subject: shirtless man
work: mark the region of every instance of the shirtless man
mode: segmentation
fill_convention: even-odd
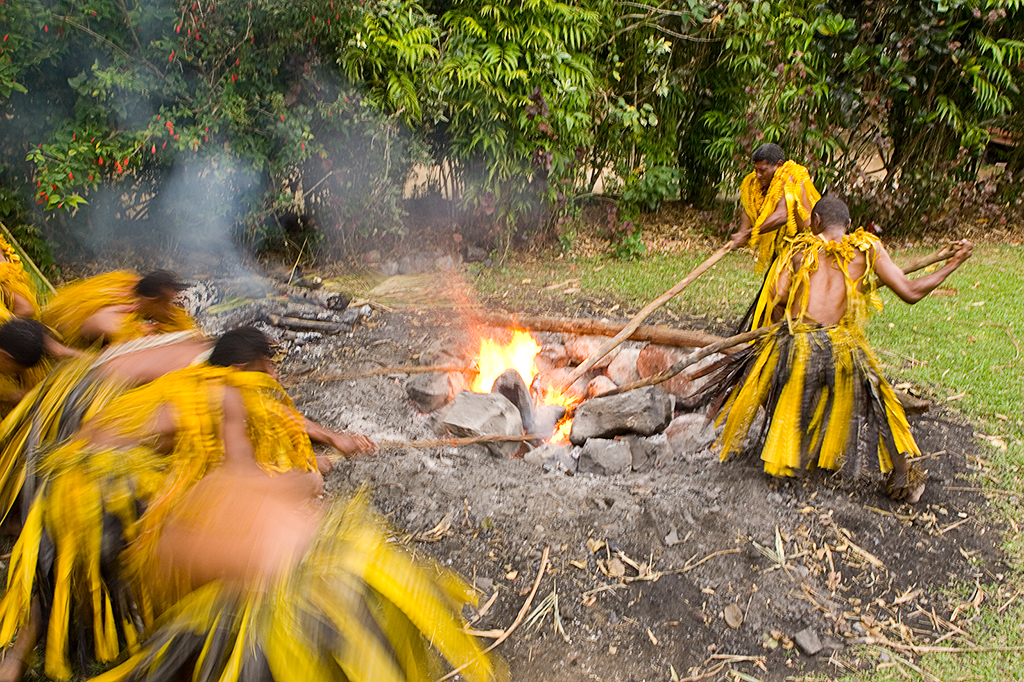
[[[0,325],[0,416],[6,415],[45,374],[49,368],[49,364],[44,362],[48,358],[54,360],[67,357],[78,357],[79,353],[56,342],[48,335],[44,326],[35,320],[16,317]]]
[[[729,391],[719,419],[725,425],[719,441],[723,461],[741,450],[759,407],[765,407],[769,420],[759,448],[768,474],[791,477],[814,467],[841,469],[848,478],[857,479],[878,471],[889,475],[888,489],[893,498],[916,502],[923,491],[925,474],[912,466],[909,458],[920,454],[896,394],[882,376],[878,362],[867,343],[863,328],[872,305],[873,275],[906,302],[915,303],[936,288],[971,255],[973,245],[965,239],[957,243],[957,251],[945,266],[931,274],[910,281],[894,263],[878,239],[860,229],[849,235],[850,217],[844,202],[828,196],[814,206],[811,222],[812,234],[800,234],[768,274],[767,289],[773,299],[772,318],[781,323],[779,329],[730,359],[717,376],[722,377],[717,392]]]

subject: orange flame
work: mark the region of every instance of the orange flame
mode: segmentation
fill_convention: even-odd
[[[479,371],[470,388],[475,392],[489,392],[495,380],[507,369],[515,368],[520,374],[528,388],[536,374],[534,359],[541,347],[528,331],[516,330],[511,341],[506,347],[490,339],[481,339],[478,360]]]
[[[517,369],[528,388],[532,383],[537,373],[534,360],[541,347],[529,332],[522,330],[515,330],[510,341],[506,346],[490,338],[481,339],[477,361],[478,373],[471,385],[471,390],[478,392],[489,392],[498,376],[510,368]],[[569,408],[579,402],[580,398],[553,390],[551,386],[546,386],[538,402],[539,405],[554,404]],[[550,442],[561,444],[567,443],[572,420],[566,417],[558,424]]]

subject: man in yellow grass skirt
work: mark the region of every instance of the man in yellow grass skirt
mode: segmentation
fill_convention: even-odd
[[[849,235],[850,215],[844,202],[827,196],[816,203],[811,218],[811,233],[799,234],[769,272],[767,286],[772,302],[771,317],[781,328],[731,357],[719,371],[709,394],[727,395],[717,418],[723,429],[718,441],[723,462],[741,451],[751,435],[768,474],[792,477],[813,468],[842,469],[845,476],[855,480],[875,472],[889,474],[888,491],[894,497],[916,503],[924,489],[925,474],[911,464],[909,458],[920,454],[897,396],[881,374],[879,363],[867,342],[863,329],[875,301],[875,278],[911,305],[935,289],[973,252],[971,242],[959,241],[956,253],[941,269],[915,280],[908,280],[876,237],[860,229]],[[760,434],[750,434],[757,412],[764,406],[767,418]]]
[[[459,580],[444,572],[424,571],[389,544],[378,525],[359,503],[321,507],[313,496],[320,490],[307,424],[267,370],[269,345],[251,342],[253,329],[222,337],[208,363],[174,373],[112,401],[82,432],[82,436],[42,463],[43,478],[12,556],[8,592],[0,609],[5,639],[18,627],[31,627],[27,617],[38,574],[47,629],[46,668],[49,675],[65,680],[71,673],[67,656],[72,623],[85,623],[86,644],[98,661],[113,661],[123,649],[138,654],[104,679],[191,678],[194,674],[205,679],[318,679],[385,680],[430,679],[436,668],[430,645],[455,664],[469,664],[463,676],[480,681],[492,678],[492,665],[462,628],[453,604],[470,598]],[[354,436],[353,449],[366,450],[373,444]],[[40,570],[47,543],[50,547],[50,570]],[[139,650],[141,635],[151,637]]]
[[[174,303],[174,298],[186,287],[174,273],[166,270],[157,270],[143,276],[127,271],[115,271],[65,285],[43,309],[41,315],[41,321],[55,331],[67,346],[81,349],[129,340],[150,334],[192,330],[197,327],[186,312]]]
[[[806,168],[791,160],[786,160],[783,150],[777,144],[767,143],[756,148],[750,157],[755,169],[741,182],[741,201],[742,209],[739,228],[732,238],[734,249],[740,248],[749,242],[755,254],[759,272],[768,270],[797,234],[809,231],[811,210],[821,196],[811,180]],[[762,288],[740,325],[741,332],[748,327],[757,328],[768,323],[766,287]]]

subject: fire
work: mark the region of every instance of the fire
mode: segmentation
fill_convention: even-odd
[[[513,368],[518,371],[527,386],[531,386],[537,373],[534,360],[541,347],[529,332],[516,329],[509,344],[504,345],[491,339],[481,339],[478,360],[478,373],[471,386],[471,390],[478,392],[489,392],[495,380],[508,369]],[[579,402],[578,398],[554,390],[546,385],[537,405],[560,405],[568,409]],[[569,431],[571,427],[571,418],[564,418],[557,426],[550,442],[561,444],[567,443]]]
[[[478,373],[470,388],[475,392],[489,392],[495,380],[508,369],[513,368],[519,372],[528,387],[537,373],[534,364],[534,359],[541,347],[528,331],[519,330],[514,332],[511,342],[505,347],[490,339],[481,339],[478,360]]]

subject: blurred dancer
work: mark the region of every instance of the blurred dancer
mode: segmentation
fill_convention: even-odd
[[[196,326],[185,310],[174,304],[174,298],[186,287],[174,273],[166,270],[156,270],[142,277],[129,271],[115,271],[65,285],[42,310],[41,320],[55,331],[66,345],[75,348],[85,348],[128,340],[148,334],[195,330]]]
[[[268,368],[270,346],[258,331],[251,329],[227,333],[210,356],[210,362],[188,367],[210,344],[194,338],[151,346],[175,335],[152,337],[106,350],[96,368],[79,362],[71,377],[49,387],[64,397],[60,407],[46,409],[45,429],[52,441],[62,442],[64,422],[80,423],[82,415],[97,413],[77,438],[40,456],[27,467],[39,475],[28,494],[25,526],[12,555],[7,594],[0,606],[0,641],[9,642],[20,627],[24,633],[5,660],[0,677],[15,677],[39,630],[39,622],[47,623],[46,674],[65,680],[71,673],[67,655],[71,624],[83,619],[93,627],[77,645],[102,662],[116,659],[122,642],[132,649],[137,644],[142,623],[152,622],[153,608],[149,593],[141,604],[123,582],[119,552],[139,535],[141,510],[162,517],[176,496],[189,488],[223,458],[223,442],[217,425],[224,419],[217,401],[230,385],[238,385],[247,403],[246,420],[263,437],[259,465],[301,485],[310,497],[319,492],[320,484],[309,436],[356,453],[374,448],[365,438],[332,432],[300,416],[274,378],[254,367]],[[154,379],[153,383],[124,393],[124,382]],[[255,336],[262,342],[257,349],[237,342],[238,338]],[[42,597],[37,608],[32,601],[36,591]],[[168,374],[175,366],[186,367]]]

